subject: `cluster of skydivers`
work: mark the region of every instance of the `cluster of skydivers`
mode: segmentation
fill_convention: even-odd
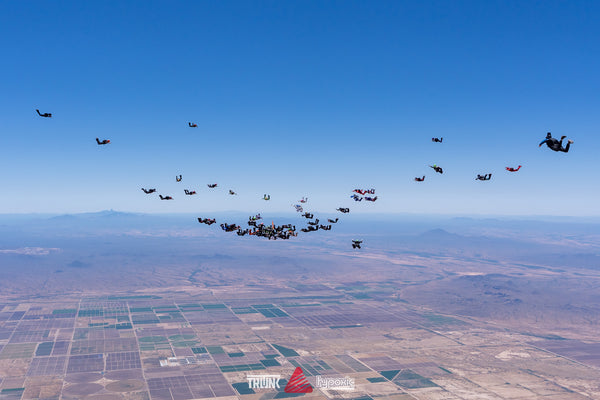
[[[563,140],[567,137],[563,135],[560,140],[553,138],[550,132],[548,132],[545,139],[539,144],[540,148],[544,143],[552,150],[558,152],[565,152],[565,153],[569,151],[570,145],[574,143],[572,140],[568,140],[567,146],[563,147]],[[490,172],[485,174],[477,174],[476,180],[483,181],[487,181],[491,180],[492,175]],[[433,169],[436,173],[443,174],[443,168],[433,163],[433,165],[428,166]],[[515,172],[519,171],[522,166],[519,164],[517,168],[511,167],[506,167],[505,169],[510,172]],[[439,138],[434,137],[431,142],[439,143],[443,143],[443,137]],[[425,179],[425,175],[421,177],[416,177],[413,179],[417,182],[423,182]]]
[[[263,218],[259,214],[249,217],[248,224],[249,228],[243,229],[239,225],[223,223],[219,224],[224,232],[236,232],[239,237],[247,235],[265,237],[270,240],[282,239],[286,240],[297,235],[296,226],[292,224],[287,224],[275,226],[256,222]],[[545,139],[539,143],[539,148],[545,143],[552,151],[567,153],[574,141],[568,140],[567,145],[563,147],[563,141],[567,136],[562,136],[559,141],[548,132]],[[340,218],[328,219],[329,225],[320,224],[318,218],[313,221],[308,221],[308,226],[299,230],[306,233],[321,230],[331,230],[333,224],[337,223]],[[378,198],[364,195],[375,195],[375,189],[355,189],[350,197],[357,202],[364,201],[375,202]],[[491,181],[492,173],[478,174],[475,180],[484,181]],[[198,222],[208,225],[216,223],[216,219],[198,218]],[[352,240],[352,249],[360,249],[362,240]],[[96,138],[97,145],[106,145],[112,142],[108,139],[102,139]],[[436,164],[429,165],[436,173],[443,174],[443,169]],[[36,108],[37,115],[44,118],[51,118],[53,113],[42,113]],[[518,172],[522,166],[514,167],[505,167],[508,172]],[[142,188],[144,194],[151,194],[156,192],[155,188],[148,189]],[[349,208],[338,207],[337,211],[346,214],[350,212]],[[159,195],[160,200],[174,200],[170,195]],[[300,213],[305,211],[299,203],[292,206]],[[315,217],[312,213],[305,212],[302,216],[310,220]],[[185,195],[195,195],[196,191],[184,189]],[[431,142],[443,143],[443,137],[438,138],[434,137]],[[417,183],[425,180],[425,176],[413,178]],[[270,194],[264,194],[262,199],[268,202],[271,198]],[[198,128],[197,123],[188,122],[189,128]],[[208,188],[213,189],[217,187],[217,183],[207,184]],[[176,182],[182,182],[182,175],[176,175]],[[307,196],[298,201],[304,204],[308,201]],[[229,195],[237,195],[237,193],[230,189]]]
[[[370,189],[366,190],[360,189],[357,189],[353,190],[354,194],[353,194],[349,197],[358,202],[363,200],[363,197],[359,196],[360,195],[371,194],[375,194],[375,189]],[[374,197],[366,196],[365,195],[364,200],[373,202],[377,200],[377,196]]]

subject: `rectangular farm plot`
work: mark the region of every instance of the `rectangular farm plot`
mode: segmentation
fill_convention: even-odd
[[[8,343],[2,350],[0,354],[0,359],[7,359],[28,358],[32,357],[35,350],[37,346],[37,343],[20,343],[12,344]]]
[[[66,367],[67,363],[67,356],[61,356],[59,357],[37,357],[32,360],[30,367],[27,373],[27,376],[62,376],[65,372]]]
[[[66,341],[56,341],[58,342],[54,342],[52,353],[53,356],[63,355],[67,355],[68,353],[70,342]]]
[[[48,339],[50,331],[49,330],[35,331],[26,331],[28,330],[23,331],[19,330],[21,331],[14,332],[10,340],[10,343],[21,343],[40,342]]]
[[[49,356],[51,353],[53,348],[54,342],[43,342],[45,343],[40,343],[37,348],[35,355],[38,356]]]
[[[211,373],[209,374],[201,374],[159,378],[151,378],[147,380],[148,385],[152,399],[180,399],[184,400],[188,399],[220,397],[227,396],[235,396],[235,393],[221,373]]]
[[[71,348],[71,355],[101,353],[108,353],[130,351],[137,351],[137,344],[135,338],[122,338],[121,339],[91,340],[74,341]]]
[[[91,354],[87,355],[81,355],[71,356],[69,359],[67,373],[90,372],[100,372],[104,370],[104,359],[102,354]]]
[[[138,352],[123,352],[121,353],[112,353],[107,355],[106,360],[106,371],[113,370],[132,369],[141,368],[141,364],[140,357]]]
[[[165,350],[169,349],[170,351],[171,347],[167,338],[163,336],[146,336],[138,339],[139,341],[139,346],[141,351]]]
[[[24,392],[25,388],[5,388],[0,391],[0,399],[3,400],[19,400],[21,399]]]

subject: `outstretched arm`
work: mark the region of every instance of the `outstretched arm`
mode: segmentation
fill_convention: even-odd
[[[539,145],[540,148],[543,144],[548,142],[548,139],[544,139]]]
[[[42,115],[39,111],[39,109],[36,109],[36,110],[38,114],[38,115],[42,116]]]

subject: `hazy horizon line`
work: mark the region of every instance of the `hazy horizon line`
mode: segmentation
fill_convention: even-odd
[[[488,214],[440,213],[429,213],[391,212],[364,212],[358,211],[351,214],[354,215],[384,217],[419,217],[442,218],[457,218],[484,219],[524,219],[528,220],[557,219],[572,219],[581,220],[590,219],[597,220],[588,222],[600,222],[600,215],[574,215],[530,214]],[[215,211],[202,211],[197,213],[189,212],[171,212],[167,213],[157,212],[144,212],[107,209],[102,210],[74,212],[28,212],[0,213],[0,217],[21,216],[55,217],[60,216],[71,216],[108,213],[106,212],[145,216],[190,216],[209,213],[218,214],[253,214],[256,212],[237,210]],[[269,215],[275,216],[280,215],[293,215],[297,212],[291,211],[279,211],[269,212]],[[333,211],[310,210],[310,213],[333,214],[337,213]]]

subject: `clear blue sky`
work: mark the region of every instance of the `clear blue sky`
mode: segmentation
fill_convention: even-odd
[[[599,154],[600,80],[600,2],[592,1],[386,1],[302,1],[61,1],[7,1],[0,3],[0,40],[2,52],[0,88],[0,134],[1,213],[95,211],[105,209],[142,212],[273,211],[292,210],[290,204],[307,195],[311,210],[329,211],[344,204],[357,212],[600,215],[597,159]],[[537,146],[548,130],[576,141],[567,155]],[[354,204],[349,197],[353,187],[376,187],[379,200],[374,204]],[[170,203],[142,193],[140,187],[153,187],[176,198]],[[475,182],[476,173],[493,172],[492,182]],[[446,172],[436,176],[427,164],[440,164]],[[38,118],[34,109],[54,113],[51,119]],[[95,137],[112,139],[109,146],[96,146]],[[523,165],[522,171],[511,175],[503,167]],[[183,188],[196,189],[198,196],[183,196]],[[431,143],[432,136],[445,137],[442,145]],[[205,184],[219,182],[217,191],[209,191]],[[272,195],[270,204],[259,199],[265,192]],[[428,176],[423,184],[413,182],[414,176]],[[238,197],[226,195],[229,187],[240,193]],[[176,184],[174,177],[181,172],[185,181]],[[187,128],[188,120],[198,123],[198,129]]]

